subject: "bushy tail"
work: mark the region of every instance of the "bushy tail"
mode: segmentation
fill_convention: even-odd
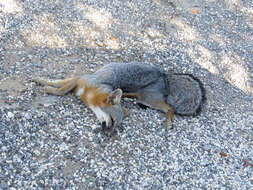
[[[167,103],[173,107],[174,109],[175,114],[186,116],[194,116],[198,114],[201,110],[201,107],[205,98],[205,92],[202,84],[198,79],[193,76],[189,74],[169,73],[171,74],[167,74],[167,81],[169,89],[169,94],[167,98]]]

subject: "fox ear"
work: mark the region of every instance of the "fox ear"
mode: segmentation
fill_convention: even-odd
[[[107,100],[108,102],[109,103],[113,105],[118,104],[120,104],[120,102],[122,94],[122,90],[121,89],[118,89],[114,90],[114,91],[109,94],[111,95],[109,95]]]

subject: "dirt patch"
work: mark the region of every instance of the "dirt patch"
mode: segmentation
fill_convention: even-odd
[[[0,85],[0,89],[3,91],[7,91],[8,94],[13,96],[17,96],[18,95],[22,92],[26,90],[26,88],[24,84],[23,85],[22,80],[18,79],[11,78],[1,82]]]

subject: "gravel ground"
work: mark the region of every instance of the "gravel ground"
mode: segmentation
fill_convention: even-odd
[[[169,0],[130,0],[126,1],[114,0],[107,1],[89,0],[43,0],[24,1],[10,0],[0,0],[0,189],[165,189],[253,189],[253,33],[253,2],[249,0]],[[31,77],[41,77],[57,79],[83,72],[91,72],[97,67],[113,61],[126,62],[133,61],[150,62],[167,70],[190,73],[201,79],[206,89],[207,99],[201,114],[196,117],[176,117],[174,130],[166,131],[163,126],[164,115],[153,109],[141,109],[134,101],[124,100],[123,105],[130,109],[130,113],[113,137],[107,137],[96,130],[100,127],[93,113],[88,109],[73,95],[58,97],[45,94],[42,88],[31,81]]]

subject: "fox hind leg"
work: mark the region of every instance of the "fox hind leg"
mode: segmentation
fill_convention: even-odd
[[[156,92],[145,91],[141,92],[143,91],[139,92],[127,93],[123,93],[122,97],[125,98],[135,98],[140,102],[138,103],[145,106],[143,107],[151,107],[155,109],[159,110],[165,113],[166,115],[166,128],[172,128],[172,122],[174,118],[174,109],[163,100],[163,95]]]
[[[166,128],[172,129],[173,127],[172,123],[174,119],[174,110],[171,106],[166,103],[162,101],[157,101],[159,102],[155,102],[154,108],[155,108],[164,112],[165,112],[166,116],[166,124],[165,122]]]
[[[144,103],[144,105],[148,105],[153,108],[161,111],[165,113],[166,115],[165,127],[169,129],[172,129],[173,127],[172,123],[174,119],[174,109],[169,105],[165,102],[160,100],[150,100],[152,101],[148,100],[149,101],[145,100],[142,100],[140,101]]]

